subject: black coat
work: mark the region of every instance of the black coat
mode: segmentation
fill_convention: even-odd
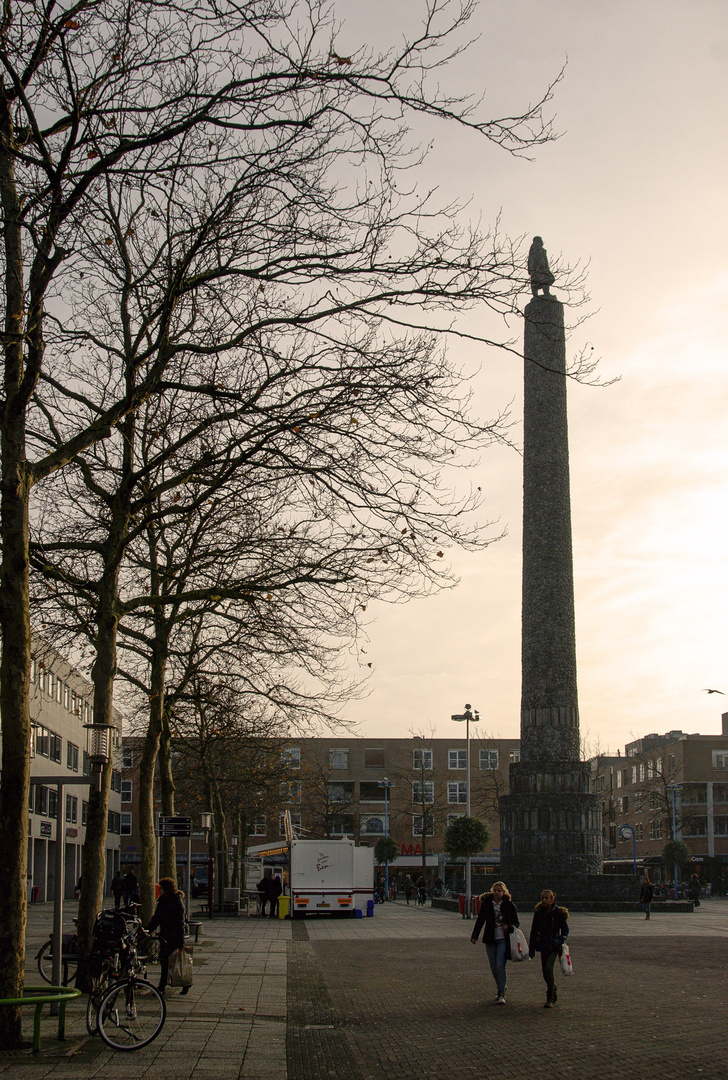
[[[496,925],[492,894],[488,893],[483,895],[478,916],[471,937],[471,941],[477,941],[481,930],[484,926],[483,939],[484,944],[495,944],[495,931]],[[500,913],[504,928],[508,928],[505,936],[506,944],[506,959],[510,959],[511,954],[510,937],[513,927],[519,926],[519,919],[516,907],[510,899],[504,897],[501,903]]]
[[[176,893],[162,893],[158,899],[155,911],[148,927],[150,933],[159,927],[160,937],[170,950],[183,948],[185,933],[185,909],[180,894]]]
[[[554,951],[561,952],[561,948],[569,933],[568,920],[568,914],[565,909],[554,905],[549,908],[545,908],[540,905],[536,908],[533,918],[529,941],[529,954],[533,956],[536,951],[547,953]]]

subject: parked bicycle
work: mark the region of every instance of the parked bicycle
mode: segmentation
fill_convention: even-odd
[[[163,996],[152,982],[146,980],[145,957],[141,951],[154,952],[154,938],[144,933],[139,918],[111,910],[99,912],[95,924],[89,968],[92,979],[92,990],[87,1003],[86,1024],[90,1035],[99,1034],[104,1042],[112,1048],[124,1051],[140,1049],[153,1041],[162,1029],[166,1016],[166,1005]]]
[[[61,946],[61,982],[64,987],[75,980],[79,958],[78,941],[76,933],[62,935]],[[49,983],[53,983],[53,971],[54,949],[53,934],[51,933],[47,942],[45,942],[35,957],[39,973],[43,980]]]

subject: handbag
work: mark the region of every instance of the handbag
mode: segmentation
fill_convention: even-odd
[[[529,951],[527,939],[519,927],[514,927],[512,934],[510,936],[510,960],[516,962],[524,960],[529,957]]]
[[[565,976],[573,975],[573,966],[568,945],[563,944],[560,959],[561,970]]]
[[[188,987],[192,986],[193,980],[193,974],[192,951],[191,947],[185,947],[176,950],[170,955],[169,966],[169,982],[172,987]]]

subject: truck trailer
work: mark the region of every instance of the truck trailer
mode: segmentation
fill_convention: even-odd
[[[353,840],[320,840],[290,839],[289,844],[289,868],[290,912],[293,917],[302,914],[328,914],[341,913],[354,917],[358,911],[365,914],[373,908],[374,884],[373,848],[357,846]]]

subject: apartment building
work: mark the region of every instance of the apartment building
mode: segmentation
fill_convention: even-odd
[[[629,860],[635,851],[639,859],[654,867],[655,878],[662,877],[661,852],[673,834],[690,848],[693,868],[703,880],[719,888],[728,884],[728,713],[723,713],[721,735],[688,734],[678,731],[647,735],[626,745],[624,757],[591,759],[593,790],[602,795],[609,851],[608,859]]]
[[[52,897],[55,877],[55,853],[59,835],[65,846],[64,864],[65,896],[73,898],[75,886],[82,871],[82,849],[85,841],[88,785],[82,782],[90,778],[85,725],[92,723],[93,685],[47,643],[34,635],[32,646],[30,701],[31,731],[31,783],[29,800],[28,863],[28,896],[42,903]],[[116,726],[111,739],[114,765],[110,803],[106,855],[107,865],[107,888],[119,864],[120,835],[121,747],[121,717],[115,716]],[[58,805],[58,790],[50,783],[35,782],[34,777],[51,777],[57,775],[65,780],[62,803]],[[72,782],[75,777],[81,782],[75,787]]]

